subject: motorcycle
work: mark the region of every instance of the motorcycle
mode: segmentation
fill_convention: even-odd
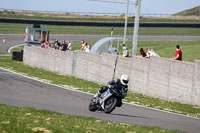
[[[122,105],[122,99],[124,99],[127,94],[128,93],[126,93],[128,89],[127,87],[125,92],[125,90],[118,90],[115,88],[109,88],[99,96],[98,95],[94,97],[93,98],[90,103],[88,108],[89,108],[90,111],[95,112],[96,110],[103,111],[106,113],[111,113],[115,108],[116,107],[121,107]]]

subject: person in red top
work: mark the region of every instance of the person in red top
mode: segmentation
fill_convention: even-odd
[[[140,53],[142,57],[146,57],[146,54],[143,49],[144,48],[140,48]]]
[[[182,51],[180,50],[180,46],[178,45],[176,45],[176,51],[175,55],[174,60],[177,60],[182,61]]]

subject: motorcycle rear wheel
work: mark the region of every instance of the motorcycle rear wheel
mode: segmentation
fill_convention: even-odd
[[[106,113],[110,113],[115,109],[117,102],[117,98],[113,97],[111,97],[107,100],[106,100],[104,108],[104,112]]]

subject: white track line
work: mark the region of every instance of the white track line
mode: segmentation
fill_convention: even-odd
[[[78,90],[71,89],[61,86],[46,82],[39,79],[34,78],[18,73],[11,70],[0,67],[0,69],[7,71],[14,74],[19,75],[23,77],[37,81],[43,83],[57,87],[68,90],[81,93],[86,94],[93,96],[94,94],[86,92],[85,92]],[[155,108],[149,107],[144,106],[132,103],[124,102],[125,103],[129,105],[140,107],[149,109],[162,112],[170,114],[177,115],[189,118],[191,118],[195,119],[200,120],[200,118],[195,117],[181,114],[170,112],[164,110],[160,110]]]
[[[10,54],[10,53],[13,48],[25,45],[26,44],[21,44],[13,46],[8,49],[8,53]]]

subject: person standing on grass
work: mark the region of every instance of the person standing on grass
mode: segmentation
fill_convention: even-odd
[[[150,58],[152,56],[160,57],[152,48],[151,51],[148,47],[146,50],[146,54],[147,56],[145,57]]]
[[[146,57],[146,53],[144,52],[143,48],[140,48],[140,51],[141,57]]]
[[[85,41],[83,39],[81,42],[81,49],[80,50],[84,51]]]
[[[176,45],[176,50],[175,57],[172,59],[182,61],[182,52],[179,45]]]
[[[125,46],[123,46],[123,52],[122,56],[125,57],[129,57],[129,52],[127,47]]]
[[[68,41],[67,44],[67,50],[72,50],[72,45],[70,41]]]
[[[62,46],[62,51],[66,51],[68,46],[67,45],[67,44],[64,40]]]

